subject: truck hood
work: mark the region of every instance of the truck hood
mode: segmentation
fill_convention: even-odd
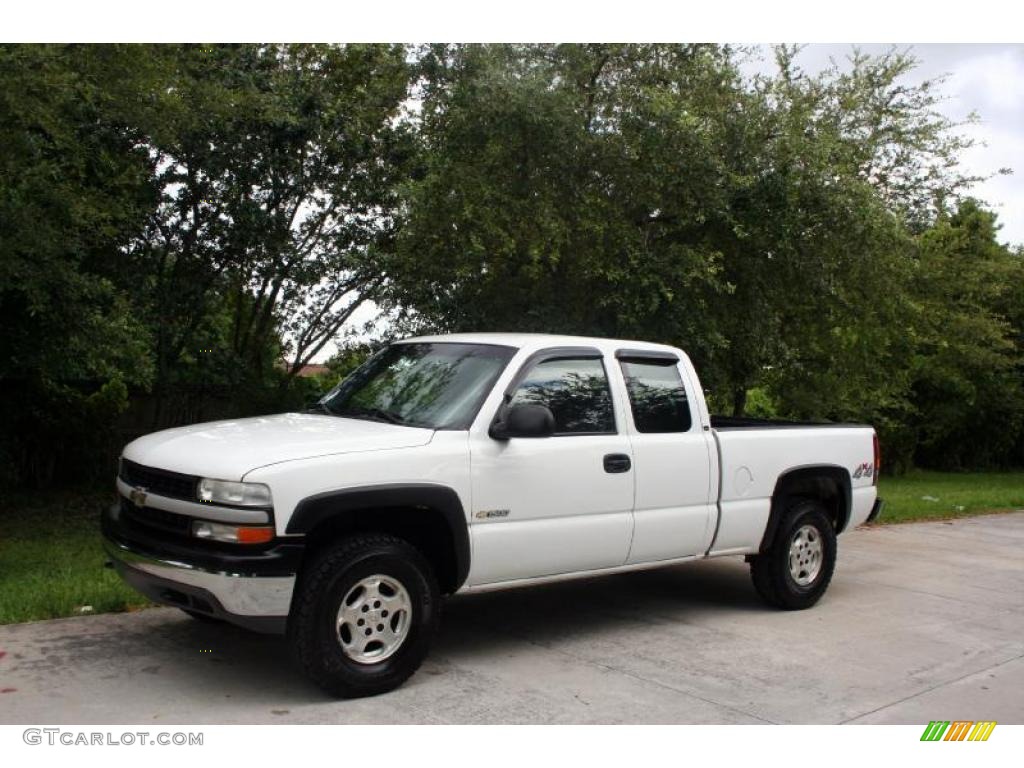
[[[266,465],[327,455],[422,446],[430,442],[434,430],[318,414],[289,413],[278,415],[212,422],[165,430],[141,437],[126,446],[123,453],[126,459],[147,466],[187,474],[230,480],[241,480],[246,473]]]

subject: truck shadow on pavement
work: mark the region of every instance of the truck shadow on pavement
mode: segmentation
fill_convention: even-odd
[[[700,563],[493,592],[455,596],[444,602],[441,629],[423,669],[404,688],[430,684],[432,675],[457,666],[468,657],[485,662],[489,654],[496,657],[533,645],[551,647],[617,633],[642,632],[653,623],[686,624],[698,616],[740,612],[761,613],[773,611],[763,605],[753,590],[746,565],[737,560]],[[218,696],[272,700],[284,706],[330,699],[305,679],[289,659],[285,638],[251,633],[232,626],[203,623],[170,614],[160,629],[161,643],[175,648],[194,647],[200,663],[183,665],[173,650],[159,671],[173,667],[179,689],[199,693],[215,684]],[[142,635],[128,640],[148,646],[154,659],[153,639]]]
[[[767,609],[754,592],[746,565],[735,560],[704,562],[492,592],[455,596],[446,604],[439,648],[446,648],[453,640],[452,635],[469,626],[486,627],[500,634],[510,634],[519,638],[541,639],[553,643],[603,631],[632,628],[638,623],[667,622],[686,622],[697,615],[742,611],[762,612]]]
[[[332,700],[302,676],[290,661],[284,637],[255,634],[230,625],[199,622],[170,609],[52,622],[44,638],[32,633],[31,624],[7,627],[6,646],[14,652],[4,662],[24,691],[49,689],[58,684],[73,692],[78,676],[95,681],[102,689],[78,716],[104,722],[110,715],[106,703],[112,696],[130,701],[139,685],[149,689],[153,699],[167,703],[139,716],[162,723],[181,720],[190,700],[221,701],[235,709],[262,712],[261,718],[289,715],[293,708]],[[404,687],[384,697],[432,698],[445,675],[467,666],[488,664],[507,655],[588,642],[647,631],[652,623],[659,623],[674,631],[708,631],[690,623],[697,617],[770,611],[761,604],[750,584],[746,566],[735,560],[701,563],[502,591],[453,597],[444,603],[441,631],[424,666]]]

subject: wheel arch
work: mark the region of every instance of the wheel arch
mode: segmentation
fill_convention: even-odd
[[[780,475],[773,491],[769,518],[759,551],[764,552],[771,546],[790,501],[795,498],[809,498],[823,503],[832,519],[837,534],[843,531],[848,523],[852,506],[852,484],[849,472],[845,467],[829,464],[797,466]]]
[[[307,497],[299,502],[287,524],[285,533],[291,535],[306,535],[311,550],[346,533],[378,530],[404,538],[421,550],[431,563],[443,592],[454,593],[465,582],[470,566],[470,541],[464,509],[458,493],[446,485],[427,483],[409,483],[368,486],[324,492]]]

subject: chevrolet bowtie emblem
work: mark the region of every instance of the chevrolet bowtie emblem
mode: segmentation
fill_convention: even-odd
[[[142,486],[133,488],[132,489],[129,494],[129,498],[136,506],[143,507],[147,498],[146,490]]]

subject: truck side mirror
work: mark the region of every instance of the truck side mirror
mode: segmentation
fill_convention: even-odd
[[[555,418],[550,409],[543,405],[527,404],[521,404],[506,408],[500,421],[495,422],[488,433],[493,439],[504,440],[515,437],[532,438],[549,437],[555,432]]]

